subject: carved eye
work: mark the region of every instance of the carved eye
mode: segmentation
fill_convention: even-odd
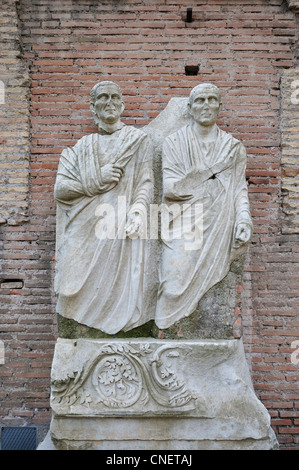
[[[109,96],[105,94],[101,94],[97,96],[97,101],[99,101],[103,102],[107,101],[109,97],[107,97]]]

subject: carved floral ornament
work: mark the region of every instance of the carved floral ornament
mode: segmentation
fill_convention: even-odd
[[[195,397],[186,387],[185,381],[179,377],[175,367],[174,360],[180,357],[181,350],[188,354],[188,349],[178,346],[164,345],[154,351],[148,343],[133,346],[114,343],[116,344],[102,346],[97,356],[83,365],[80,371],[75,371],[62,380],[52,379],[52,405],[59,404],[64,406],[81,405],[88,407],[93,404],[97,405],[101,404],[110,409],[114,408],[119,409],[130,407],[137,403],[143,405],[147,403],[150,397],[160,406],[168,408],[185,407],[194,408]]]

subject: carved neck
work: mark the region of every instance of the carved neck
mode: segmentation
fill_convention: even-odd
[[[218,131],[218,127],[215,123],[210,126],[204,126],[200,124],[195,121],[194,120],[192,125],[195,133],[197,134],[200,139],[201,140],[205,142],[213,142],[216,140]]]
[[[121,121],[117,121],[117,122],[112,124],[106,123],[102,122],[104,121],[99,121],[97,122],[98,126],[98,130],[100,134],[111,134],[118,130],[120,130],[124,125]]]

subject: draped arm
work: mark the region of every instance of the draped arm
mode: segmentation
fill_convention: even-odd
[[[59,163],[54,190],[54,197],[57,202],[62,202],[67,203],[84,195],[84,191],[80,179],[76,152],[71,148],[67,148],[62,151]]]
[[[147,222],[149,211],[148,212],[149,206],[153,198],[153,182],[152,159],[153,156],[151,143],[147,137],[140,145],[137,152],[137,163],[135,168],[134,181],[134,190],[132,196],[131,203],[127,215],[127,223],[125,228],[127,236],[131,238],[146,238],[147,234]]]
[[[108,191],[114,187],[117,183],[103,183],[101,177],[101,171],[98,157],[92,158],[93,153],[96,152],[96,146],[97,140],[92,135],[81,138],[74,147],[64,149],[61,154],[54,190],[54,196],[56,201],[68,205],[73,201],[83,196],[91,197],[97,194]]]
[[[138,212],[136,213],[144,214],[148,209],[149,204],[152,202],[153,196],[153,172],[152,168],[153,150],[152,144],[149,138],[143,140],[138,149],[137,161],[138,161],[136,174],[134,176],[135,184],[134,191],[129,212],[129,215]]]
[[[235,187],[235,225],[242,223],[249,225],[252,229],[252,221],[250,213],[247,184],[245,175],[246,169],[246,161],[247,159],[246,150],[243,144],[240,143],[239,150],[237,154],[237,159],[235,169],[236,186]]]
[[[162,167],[163,175],[163,194],[166,199],[179,201],[189,199],[193,196],[188,189],[192,187],[191,181],[196,179],[197,172],[190,170],[186,172],[183,159],[184,157],[184,151],[181,147],[182,142],[177,141],[174,143],[171,138],[167,138],[163,144],[162,155],[163,169]],[[187,195],[186,192],[186,188],[188,188]]]

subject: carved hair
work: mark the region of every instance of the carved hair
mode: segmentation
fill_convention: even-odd
[[[115,86],[120,94],[121,97],[122,95],[122,91],[120,87],[115,82],[111,81],[102,81],[98,83],[91,89],[90,94],[90,101],[91,105],[94,105],[96,99],[97,89],[100,87],[104,86],[111,85]]]
[[[194,96],[200,89],[207,88],[213,88],[217,93],[220,104],[221,102],[221,93],[218,87],[215,85],[211,83],[203,83],[194,87],[191,91],[189,95],[189,103],[191,104],[194,98]]]

